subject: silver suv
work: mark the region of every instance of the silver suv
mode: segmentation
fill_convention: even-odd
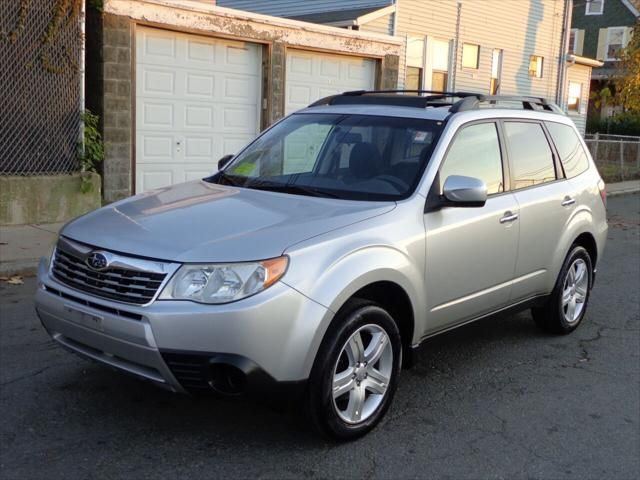
[[[388,410],[398,384],[401,367],[411,366],[414,351],[426,338],[499,312],[531,308],[534,321],[547,331],[566,335],[582,322],[607,234],[604,184],[574,124],[554,105],[533,97],[492,97],[468,93],[407,93],[357,91],[326,98],[276,123],[238,154],[220,159],[218,172],[207,178],[152,191],[107,206],[66,224],[50,257],[41,261],[36,302],[38,315],[52,338],[71,351],[178,392],[216,392],[223,395],[254,394],[275,404],[302,406],[310,424],[325,435],[340,439],[355,438],[372,429]]]

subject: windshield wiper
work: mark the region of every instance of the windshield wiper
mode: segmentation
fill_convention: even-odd
[[[286,193],[306,195],[309,196],[331,198],[343,198],[336,194],[322,190],[316,189],[312,187],[293,184],[283,184],[264,182],[252,182],[244,186],[247,188],[251,188],[261,190],[280,192]]]

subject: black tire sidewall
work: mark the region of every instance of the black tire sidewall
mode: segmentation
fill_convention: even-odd
[[[564,263],[556,285],[552,301],[555,308],[555,315],[557,319],[557,325],[562,331],[567,333],[576,329],[582,322],[587,310],[592,285],[593,277],[592,264],[590,256],[585,248],[581,246],[575,246],[571,250]],[[562,295],[566,278],[570,267],[577,258],[583,259],[587,263],[588,282],[587,291],[583,309],[577,322],[571,324],[565,319],[562,301]]]
[[[371,302],[359,303],[339,316],[327,333],[319,351],[310,378],[308,393],[308,404],[309,412],[317,430],[330,438],[346,440],[358,438],[372,429],[382,418],[391,404],[397,386],[402,356],[402,344],[398,328],[392,317],[382,308]],[[389,337],[393,351],[393,368],[387,392],[383,400],[374,413],[365,420],[356,424],[350,424],[342,420],[338,415],[335,409],[332,396],[332,388],[334,368],[343,347],[353,333],[359,328],[369,324],[374,324],[383,328]]]

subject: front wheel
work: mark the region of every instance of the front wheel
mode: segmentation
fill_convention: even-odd
[[[566,258],[557,280],[555,287],[546,304],[542,307],[532,309],[533,318],[539,327],[546,331],[561,334],[566,334],[576,329],[583,319],[586,313],[593,276],[591,259],[587,250],[580,246],[574,246]]]
[[[382,308],[370,302],[352,300],[343,308],[325,336],[312,371],[305,401],[305,407],[310,422],[321,434],[337,439],[354,439],[370,431],[382,418],[390,405],[396,389],[400,369],[402,347],[399,330],[393,318]]]

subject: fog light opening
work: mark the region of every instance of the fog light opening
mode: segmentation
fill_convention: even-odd
[[[225,395],[240,395],[245,392],[247,384],[247,379],[245,373],[237,367],[226,364],[212,364],[209,368],[209,378],[208,383],[211,388],[218,393]]]

